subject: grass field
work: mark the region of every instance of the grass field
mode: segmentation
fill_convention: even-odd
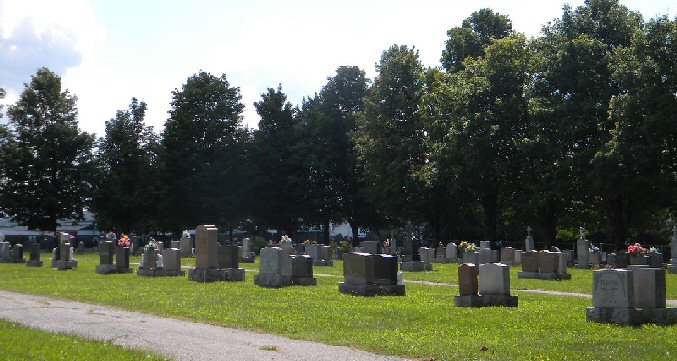
[[[93,341],[72,335],[56,334],[28,328],[12,323],[0,320],[0,360],[24,360],[28,361],[43,360],[47,361],[68,360],[88,361],[111,360],[130,361],[143,359],[148,360],[166,360],[162,357],[151,353],[130,350],[105,342]]]
[[[318,277],[318,287],[291,287],[280,289],[266,289],[253,285],[253,272],[247,272],[246,282],[200,284],[188,281],[186,277],[172,278],[143,278],[132,274],[103,276],[93,272],[99,258],[93,254],[79,256],[80,268],[72,271],[58,271],[47,268],[28,268],[24,265],[0,264],[1,289],[51,296],[59,298],[122,307],[126,309],[225,326],[277,334],[293,338],[354,347],[381,353],[441,360],[468,359],[595,359],[604,360],[621,359],[662,360],[672,358],[677,352],[677,326],[665,327],[652,326],[630,327],[590,324],[585,321],[585,307],[592,304],[587,298],[542,295],[513,291],[519,298],[519,307],[471,309],[453,307],[453,296],[458,294],[457,288],[408,284],[406,297],[355,297],[338,293],[338,277]],[[591,271],[573,270],[573,280],[556,282],[521,280],[523,287],[564,290],[591,293]],[[450,283],[456,283],[456,265],[436,265],[438,271],[422,273],[406,273],[404,278]],[[341,274],[342,263],[336,262],[334,267],[314,267],[315,274]],[[669,294],[675,294],[675,277],[669,275]],[[520,287],[515,274],[512,279],[513,288]],[[256,269],[259,264],[242,264],[245,268]],[[192,262],[184,259],[184,265]]]

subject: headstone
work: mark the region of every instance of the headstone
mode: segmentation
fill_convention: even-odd
[[[558,260],[557,261],[558,265],[557,269],[557,273],[564,275],[567,274],[567,264],[566,255],[563,252],[557,253],[558,257],[557,255]]]
[[[670,246],[671,246],[671,256],[670,263],[668,266],[668,272],[672,274],[673,274],[677,273],[677,224],[673,226],[673,234],[672,234]]]
[[[380,242],[374,241],[361,241],[360,245],[365,253],[378,254],[382,254],[382,249],[381,251],[382,246]]]
[[[459,294],[462,296],[477,295],[479,290],[478,282],[479,268],[475,264],[467,263],[463,263],[458,268],[459,290]]]
[[[405,285],[398,282],[397,261],[397,257],[389,255],[379,254],[357,253],[344,254],[343,262],[344,282],[339,283],[339,292],[342,293],[364,296],[385,295],[405,295]]]
[[[662,268],[663,266],[663,255],[660,253],[650,253],[649,256],[649,267],[652,268]]]
[[[131,251],[130,247],[116,247],[115,250],[116,261],[116,265],[117,273],[131,273],[134,271],[129,267],[129,263],[130,251]]]
[[[479,293],[482,295],[510,295],[510,280],[509,267],[510,266],[498,263],[492,263],[488,264],[481,264],[479,267]]]
[[[661,268],[634,267],[630,269],[606,269],[595,271],[593,275],[593,307],[586,308],[586,317],[588,322],[608,323],[623,325],[640,325],[646,323],[652,323],[664,325],[671,325],[677,323],[677,308],[666,308],[665,271]]]
[[[634,304],[634,292],[633,273],[629,270],[605,269],[593,272],[593,307],[623,308],[631,308]]]
[[[306,255],[290,255],[292,266],[292,284],[296,285],[305,286],[313,286],[317,285],[317,280],[313,276],[313,260],[310,256]]]
[[[237,245],[218,245],[217,248],[218,257],[217,260],[217,269],[228,269],[232,268],[237,269],[239,266],[239,249]]]
[[[260,254],[260,267],[259,274],[254,277],[254,284],[263,287],[275,287],[275,288],[287,286],[292,284],[293,274],[292,258],[280,247],[266,247],[261,249]]]
[[[514,252],[514,264],[517,265],[521,265],[522,263],[522,251],[518,249],[515,249]]]
[[[181,276],[185,275],[185,271],[181,270],[181,253],[179,248],[169,248],[162,251],[164,271],[167,276]]]
[[[170,244],[171,245],[170,248],[174,248],[179,249],[180,247],[180,241],[171,241]]]
[[[84,255],[85,253],[85,244],[83,241],[79,241],[77,245],[77,249],[76,254],[80,255]]]
[[[487,248],[481,247],[479,251],[479,262],[480,266],[482,264],[491,263],[491,259],[492,257],[490,248]]]
[[[70,242],[70,235],[62,232],[58,232],[57,237],[59,245],[54,252],[54,256],[52,260],[52,267],[61,270],[73,269],[77,268],[77,260],[72,257],[73,251]]]
[[[446,247],[446,258],[451,260],[451,262],[456,262],[458,258],[458,250],[457,245],[453,242],[449,242]]]
[[[595,268],[599,268],[601,263],[601,256],[600,252],[596,251],[594,252],[589,252],[589,260],[591,267]]]
[[[515,249],[511,247],[502,247],[500,253],[501,251],[501,263],[509,265],[514,265],[515,263],[515,258],[514,260],[515,253]]]
[[[330,256],[331,251],[331,247],[319,244],[310,244],[305,246],[305,251],[313,261],[313,264],[317,266],[333,266],[333,262]]]
[[[530,251],[528,252],[522,252],[522,271],[524,272],[537,273],[539,270],[538,260],[539,260],[537,251]]]
[[[21,244],[16,244],[11,248],[10,253],[10,258],[12,263],[24,263],[25,261],[23,257],[23,245]]]
[[[98,248],[99,258],[100,258],[99,263],[96,267],[96,274],[106,274],[117,273],[117,267],[113,265],[114,247],[114,243],[111,241],[104,241],[99,242]]]
[[[246,263],[254,263],[255,261],[255,254],[253,251],[252,242],[250,238],[244,238],[242,241],[241,262]]]
[[[643,309],[660,308],[666,308],[666,276],[665,271],[661,268],[639,268],[637,269],[633,269],[634,303],[634,307]]]
[[[558,255],[561,253],[557,253],[546,251],[539,251],[538,254],[538,273],[557,273],[558,265]]]
[[[11,247],[9,242],[3,242],[5,241],[1,242],[0,243],[0,262],[10,262],[11,259],[10,254]],[[4,239],[4,234],[3,237]]]
[[[524,248],[526,252],[530,251],[535,250],[534,239],[532,235],[532,229],[529,225],[529,227],[527,227],[527,232],[528,234],[524,242]]]
[[[32,242],[29,246],[29,256],[30,258],[26,265],[29,267],[40,267],[44,264],[43,263],[40,259],[40,244],[37,242]]]
[[[195,239],[196,249],[196,268],[215,269],[217,266],[217,255],[218,257],[217,241],[218,229],[213,225],[199,225],[196,229]]]
[[[179,239],[180,246],[179,246],[181,254],[181,257],[186,258],[193,257],[193,250],[192,239],[188,231],[183,231],[180,240]]]
[[[419,247],[419,254],[422,262],[428,263],[432,263],[434,259],[434,250],[433,248],[423,247]]]

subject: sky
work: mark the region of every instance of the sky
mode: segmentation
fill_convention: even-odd
[[[62,77],[62,86],[78,97],[79,125],[82,130],[103,136],[105,122],[115,116],[116,110],[127,108],[133,96],[149,104],[145,122],[160,132],[166,119],[173,91],[182,87],[188,77],[202,70],[218,76],[225,73],[231,85],[240,88],[244,106],[244,125],[254,129],[260,120],[252,105],[267,88],[276,88],[279,83],[293,105],[300,105],[303,98],[315,95],[340,65],[356,65],[366,71],[368,78],[376,76],[375,65],[383,51],[393,44],[415,46],[425,67],[439,66],[447,30],[458,25],[474,11],[487,7],[510,17],[515,30],[530,37],[538,35],[542,26],[560,16],[565,2],[574,7],[582,5],[583,0],[458,1],[343,0],[339,1],[303,0],[219,0],[132,0],[0,0],[0,87],[7,89],[6,105],[13,103],[37,69],[46,66]],[[677,14],[677,3],[667,0],[620,0],[631,10],[641,12],[646,20],[664,14],[674,18]]]

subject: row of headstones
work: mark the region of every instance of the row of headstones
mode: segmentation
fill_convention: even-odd
[[[666,308],[666,271],[662,268],[631,267],[627,269],[606,269],[598,270],[593,273],[593,307],[587,308],[586,313],[588,322],[609,323],[624,325],[637,325],[649,323],[668,325],[677,323],[677,308]]]
[[[571,275],[567,273],[567,254],[562,252],[540,251],[531,251],[527,252],[522,252],[522,271],[518,273],[518,278],[531,279],[539,279],[554,280],[571,279]]]
[[[193,241],[190,236],[186,231],[181,237],[179,241],[171,241],[171,248],[176,248],[180,250],[180,257],[185,258],[195,257],[195,247],[193,247]],[[253,250],[253,244],[250,238],[244,238],[242,241],[242,246],[238,247],[239,253],[239,262],[246,263],[254,263],[256,256]]]

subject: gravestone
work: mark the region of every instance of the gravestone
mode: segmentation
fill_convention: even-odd
[[[217,239],[218,229],[212,225],[201,225],[196,228],[195,242],[196,246],[196,267],[189,270],[189,280],[200,282],[227,281],[245,281],[245,275],[244,269],[238,268],[239,264],[239,252],[236,245],[227,245],[219,247]]]
[[[454,302],[457,307],[482,307],[493,306],[518,307],[518,296],[510,296],[510,281],[509,266],[501,263],[487,263],[478,266],[467,264],[459,265],[459,291],[460,295],[454,297]],[[477,275],[479,275],[479,291],[476,287]]]
[[[540,251],[522,252],[522,271],[517,273],[518,278],[523,279],[561,280],[566,280],[571,279],[571,275],[567,273],[566,255],[562,252]]]
[[[677,225],[673,226],[673,234],[671,238],[671,255],[670,264],[668,264],[668,272],[672,274],[673,274],[677,273]]]
[[[279,243],[279,247],[287,254],[296,254],[296,251],[292,245],[292,239],[286,236],[282,236],[282,237]]]
[[[30,267],[42,267],[43,263],[40,259],[40,244],[37,242],[32,242],[29,246],[29,261],[27,262],[27,266]]]
[[[524,242],[524,250],[527,252],[531,251],[536,249],[535,248],[534,239],[532,235],[532,229],[529,225],[529,227],[527,227],[527,232],[528,234]]]
[[[293,273],[292,258],[280,247],[266,247],[261,249],[259,257],[260,261],[260,268],[259,272],[254,279],[254,284],[263,287],[268,287],[277,288],[292,285]]]
[[[305,246],[305,251],[313,261],[313,265],[318,266],[333,266],[333,261],[330,256],[331,251],[331,247],[319,244],[310,244]]]
[[[292,284],[302,286],[313,286],[317,285],[317,279],[313,277],[313,260],[310,256],[306,255],[290,255],[292,266]]]
[[[362,247],[363,251],[363,252],[373,254],[381,254],[382,252],[382,245],[380,242],[374,241],[364,241],[360,242],[360,247]]]
[[[250,238],[244,238],[242,241],[242,246],[240,258],[240,262],[245,263],[254,263],[255,261],[255,254],[253,250],[253,247],[252,242]]]
[[[173,248],[164,249],[162,252],[163,263],[164,269],[163,276],[184,276],[185,274],[181,267],[181,252],[179,248]]]
[[[479,264],[492,263],[491,250],[490,248],[485,248],[481,247],[479,251]]]
[[[0,243],[0,262],[4,263],[9,262],[10,262],[11,259],[10,254],[11,247],[9,242],[3,242],[5,241],[1,242]],[[4,239],[4,234],[3,237]]]
[[[474,264],[469,263],[465,263],[458,266],[459,294],[462,296],[478,295],[479,289],[478,277],[479,273],[479,268]]]
[[[179,241],[179,245],[181,256],[181,257],[186,258],[193,257],[193,244],[192,239],[188,231],[183,231],[181,237]]]
[[[398,282],[399,278],[399,274],[397,271],[397,257],[395,256],[380,254],[358,253],[350,253],[344,254],[343,261],[344,281],[339,284],[339,293],[364,296],[385,295],[405,295],[405,285]]]
[[[419,247],[419,254],[422,262],[428,263],[432,263],[434,259],[434,250],[433,248],[423,247]]]
[[[654,253],[649,253],[649,267],[652,268],[662,268],[663,266],[663,256],[661,253],[657,253],[653,252]]]
[[[149,243],[143,247],[141,262],[137,270],[137,275],[145,277],[160,277],[165,276],[164,271],[164,259],[158,243],[150,240]]]
[[[577,256],[577,264],[574,266],[578,269],[590,269],[589,255],[589,251],[590,243],[585,237],[585,231],[583,227],[580,227],[580,237],[577,242],[576,248]]]
[[[500,251],[501,253],[500,262],[504,264],[511,265],[517,264],[515,262],[515,249],[511,247],[502,247]]]
[[[599,268],[601,263],[601,255],[599,251],[592,251],[594,252],[589,252],[589,261],[592,268]]]
[[[450,262],[446,259],[446,249],[441,243],[435,250],[435,262],[440,263],[446,263]]]
[[[608,323],[623,325],[639,325],[647,323],[652,323],[662,325],[671,325],[677,323],[677,308],[666,308],[666,298],[665,271],[661,268],[650,268],[638,267],[630,270],[624,269],[607,269],[595,271],[593,275],[593,307],[586,308],[586,317],[588,322]]]
[[[180,249],[180,241],[171,241],[170,244],[170,248],[173,248]]]
[[[514,265],[521,265],[522,263],[522,251],[518,249],[515,249],[514,252]]]
[[[25,261],[23,257],[23,245],[21,244],[16,244],[11,248],[10,253],[10,262],[13,263],[24,263]]]
[[[96,274],[108,274],[117,273],[117,267],[113,263],[114,249],[115,249],[113,241],[101,241],[98,246],[98,251],[100,260],[98,265],[96,267]]]
[[[52,268],[55,268],[59,270],[76,269],[77,267],[77,260],[73,258],[73,249],[70,243],[70,235],[66,233],[61,232],[57,232],[58,247],[54,249],[53,253],[52,264]]]
[[[130,247],[115,247],[116,267],[116,273],[132,273],[133,269],[129,267]]]
[[[458,260],[458,248],[456,244],[452,241],[447,244],[446,249],[446,253],[445,257],[450,261],[448,262],[457,262]]]
[[[476,252],[464,250],[462,253],[462,263],[471,263],[476,265],[480,265],[479,252]]]

